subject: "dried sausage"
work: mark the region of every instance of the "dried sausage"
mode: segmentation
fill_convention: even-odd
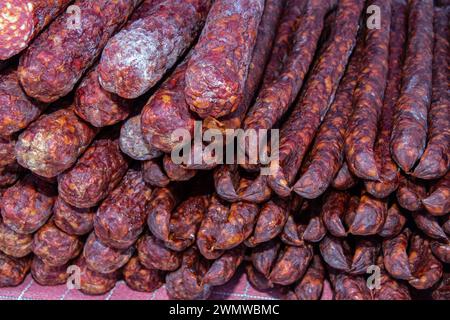
[[[38,118],[45,109],[46,105],[36,101],[26,95],[20,85],[17,71],[14,69],[9,69],[0,76],[0,137],[7,137],[26,128],[29,124]]]
[[[102,0],[93,2],[89,0],[78,0],[73,3],[79,10],[79,25],[73,25],[73,12],[66,12],[62,14],[42,33],[38,36],[21,58],[18,71],[21,84],[28,95],[43,102],[53,102],[70,93],[85,72],[95,61],[110,38],[127,20],[135,8],[140,4],[143,0],[120,0],[116,1]]]
[[[52,221],[50,221],[41,228],[34,236],[32,246],[33,253],[41,259],[48,265],[53,266],[60,266],[65,264],[77,256],[81,252],[82,246],[81,240],[76,236],[70,235],[58,229]]]
[[[381,111],[380,121],[378,135],[374,148],[375,160],[377,165],[379,176],[379,181],[365,181],[366,190],[373,196],[380,198],[385,198],[397,189],[399,181],[399,174],[397,166],[391,157],[389,145],[392,131],[392,123],[395,105],[400,93],[401,77],[401,70],[404,53],[404,46],[406,42],[407,3],[403,0],[392,1],[392,16],[389,47],[389,57],[388,64],[389,68],[383,104]]]
[[[82,209],[74,207],[68,204],[60,197],[58,197],[55,202],[53,209],[53,220],[57,227],[63,231],[69,234],[74,235],[84,235],[89,233],[93,229],[94,225],[95,208],[90,208]]]
[[[167,175],[171,181],[187,181],[193,178],[197,173],[197,171],[189,168],[184,167],[182,164],[177,164],[173,162],[170,154],[165,154],[163,158],[163,166],[165,171]]]
[[[324,204],[323,204],[321,213],[323,222],[328,231],[332,235],[336,237],[345,237],[347,234],[346,227],[345,229],[343,218],[349,202],[350,197],[348,193],[344,192],[332,191],[326,195],[324,199]]]
[[[240,246],[235,248],[224,253],[221,257],[214,261],[202,280],[206,284],[214,286],[218,286],[223,285],[229,281],[233,276],[236,272],[241,263],[244,261],[245,248],[244,246]]]
[[[391,153],[393,158],[396,162],[405,172],[409,172],[423,153],[425,148],[427,131],[427,115],[429,106],[431,102],[432,77],[433,23],[433,0],[426,0],[422,1],[410,1],[408,22],[409,30],[405,61],[402,72],[402,86],[400,96],[397,102],[395,109],[394,123],[391,138]]]
[[[104,274],[94,271],[89,268],[83,255],[81,255],[74,264],[80,268],[80,291],[86,294],[91,295],[99,295],[104,294],[108,292],[113,289],[120,274],[117,271],[109,274]]]
[[[168,70],[175,64],[177,60],[196,38],[203,25],[211,5],[211,0],[189,0],[153,1],[145,1],[143,9],[139,8],[135,19],[109,41],[102,55],[99,67],[99,79],[101,84],[106,90],[117,94],[122,97],[130,99],[139,97],[156,84]]]
[[[17,258],[21,258],[31,253],[31,247],[33,239],[33,236],[28,234],[21,234],[14,231],[5,225],[0,218],[0,251],[10,256]]]
[[[443,272],[443,267],[441,262],[435,258],[431,251],[429,240],[423,238],[419,235],[414,235],[411,240],[409,258],[409,262],[413,278],[409,280],[409,284],[415,288],[421,290],[429,289],[441,279]]]
[[[143,266],[142,265],[137,257],[132,257],[123,269],[122,273],[126,283],[131,289],[142,292],[152,292],[156,290],[161,287],[164,283],[164,273],[159,270],[153,269],[148,269]]]
[[[391,19],[391,1],[370,0],[368,6],[374,5],[380,8],[381,23],[380,28],[365,28],[365,49],[361,61],[360,73],[353,97],[354,110],[351,118],[345,140],[345,152],[346,158],[350,171],[360,178],[368,180],[378,180],[380,175],[375,159],[374,150],[378,123],[381,113],[388,71],[389,47],[389,42]]]
[[[311,160],[306,170],[301,176],[294,186],[294,191],[303,197],[310,199],[319,197],[328,187],[338,172],[344,160],[343,152],[345,133],[347,129],[347,123],[353,110],[352,102],[353,92],[357,82],[359,67],[363,46],[362,38],[360,35],[345,74],[337,89],[336,96],[315,139],[314,145],[310,154]]]
[[[66,283],[69,277],[69,273],[67,271],[68,265],[56,266],[58,267],[48,265],[43,262],[38,256],[34,256],[31,265],[31,273],[33,277],[36,282],[43,286],[54,286],[61,285]]]
[[[294,288],[296,296],[298,300],[320,300],[323,291],[325,276],[325,271],[319,255],[315,255],[313,258],[309,267],[302,279],[296,284]]]
[[[272,48],[275,36],[277,32],[277,27],[285,4],[285,0],[266,0],[264,10],[259,26],[255,45],[253,51],[252,59],[249,66],[243,97],[241,102],[234,112],[221,118],[217,119],[209,117],[204,120],[204,126],[209,129],[213,128],[218,129],[223,131],[227,129],[236,129],[240,128],[260,84],[265,76],[264,71],[272,52]],[[268,78],[274,75],[272,74],[266,77]]]
[[[179,142],[172,140],[172,134],[179,129],[183,129],[192,136],[194,135],[195,122],[196,117],[190,110],[185,98],[184,90],[186,85],[185,80],[185,75],[187,67],[187,63],[190,56],[189,54],[185,59],[175,70],[170,76],[151,97],[141,112],[141,127],[143,136],[146,142],[165,152],[170,153]]]
[[[172,271],[176,270],[180,267],[181,263],[181,254],[175,251],[169,249],[165,247],[164,242],[158,239],[151,234],[147,233],[141,237],[138,241],[136,246],[140,263],[145,267],[149,269],[154,269],[168,271]]]
[[[122,250],[109,247],[103,244],[95,235],[95,233],[91,233],[88,238],[85,244],[83,252],[84,257],[88,266],[91,270],[106,274],[111,273],[121,268],[129,261],[132,256],[134,252],[134,247]]]
[[[118,141],[110,139],[101,139],[94,142],[77,162],[74,167],[60,175],[58,178],[58,188],[60,197],[69,204],[79,208],[90,208],[99,204],[119,183],[125,174],[128,168],[128,163],[120,151]]]
[[[143,136],[141,129],[141,121],[140,116],[136,116],[127,120],[124,124],[121,129],[120,136],[120,149],[126,154],[132,158],[140,161],[151,160],[160,157],[162,154],[162,152],[146,142]],[[151,139],[151,140],[153,144],[153,139]]]
[[[378,242],[374,239],[368,238],[363,238],[357,240],[354,251],[350,273],[356,275],[362,275],[366,274],[369,267],[376,264],[377,258],[380,251],[380,246]]]
[[[412,277],[411,269],[409,263],[407,251],[408,247],[409,240],[411,236],[411,232],[409,229],[405,229],[402,233],[391,239],[384,240],[382,245],[383,249],[384,261],[384,266],[391,276],[397,279],[404,280],[410,280]]]
[[[319,247],[321,255],[326,263],[331,267],[337,270],[346,271],[344,272],[350,271],[351,267],[351,261],[349,257],[349,249],[346,243],[342,239],[327,235],[320,243]]]
[[[194,300],[207,299],[211,292],[211,286],[203,283],[202,281],[208,269],[208,263],[199,253],[197,247],[190,247],[183,255],[183,259],[181,267],[177,270],[166,275],[166,289],[169,297],[173,299]]]
[[[261,244],[252,249],[250,257],[252,263],[254,268],[265,277],[269,277],[271,271],[278,256],[280,249],[280,242],[276,240],[272,240]]]
[[[368,289],[366,280],[361,276],[357,276],[349,275],[343,273],[335,276],[333,283],[335,294],[334,298],[337,300],[371,300],[371,295],[369,289]]]
[[[171,214],[174,209],[179,201],[178,195],[173,188],[161,188],[155,190],[150,201],[148,209],[148,213],[147,224],[152,234],[159,239],[164,240],[169,238],[170,232],[169,225],[170,227],[170,220]]]
[[[306,244],[302,246],[287,246],[281,250],[275,263],[270,273],[269,278],[273,283],[284,285],[290,285],[303,277],[313,257],[313,246]]]
[[[50,114],[41,116],[37,121],[33,123],[20,135],[16,144],[15,151],[18,163],[22,166],[41,176],[48,178],[54,177],[68,169],[75,163],[77,159],[86,149],[92,141],[97,131],[89,125],[80,120],[74,113],[72,109],[61,109]]]
[[[31,257],[27,256],[23,258],[14,258],[4,254],[5,253],[0,252],[0,288],[5,287],[13,287],[17,286],[22,283],[29,271],[31,266]]]
[[[23,234],[29,234],[33,233],[43,226],[51,215],[53,206],[56,199],[56,191],[52,185],[32,175],[29,175],[8,189],[4,193],[1,207],[1,211],[4,223],[10,228],[16,232]]]
[[[344,73],[350,55],[355,45],[359,19],[363,6],[362,1],[346,0],[339,3],[333,34],[329,37],[333,40],[328,43],[313,70],[306,86],[304,93],[287,121],[283,125],[280,136],[279,167],[273,161],[270,166],[276,165],[274,174],[269,176],[268,181],[271,188],[280,196],[288,196],[291,191],[290,187],[300,167],[305,154],[316,132],[334,99],[335,92]]]
[[[152,186],[163,188],[169,186],[170,180],[167,176],[163,169],[161,164],[159,163],[159,159],[155,159],[153,160],[143,161],[142,166],[143,178],[146,183]]]
[[[424,211],[417,211],[412,213],[412,217],[416,225],[424,234],[433,239],[436,239],[444,242],[448,242],[450,240],[443,229],[440,225],[437,217],[430,215]]]
[[[267,68],[266,74],[268,74],[259,93],[255,103],[250,109],[244,123],[244,129],[272,129],[294,101],[299,92],[314,56],[324,24],[326,14],[334,8],[337,1],[332,0],[322,1],[311,0],[307,1],[297,1],[293,0],[287,2],[284,17],[280,24],[275,41],[273,56]]]
[[[383,227],[378,234],[382,237],[389,238],[397,236],[402,230],[407,220],[404,213],[403,213],[396,202],[387,211],[386,219]]]
[[[101,87],[98,79],[99,75],[97,66],[95,66],[85,76],[76,90],[75,95],[74,112],[81,118],[95,127],[103,127],[115,124],[126,119],[129,115],[131,110],[131,101],[128,101],[112,93],[108,92]]]
[[[355,216],[351,225],[349,232],[355,235],[367,236],[368,235],[374,235],[381,231],[385,223],[387,212],[387,203],[386,199],[379,199],[375,198],[368,194],[363,194],[360,199],[359,204],[355,212]]]
[[[448,170],[450,166],[450,158],[449,154],[450,146],[450,123],[449,108],[450,102],[449,89],[449,80],[448,76],[449,62],[448,53],[450,49],[449,40],[450,36],[449,29],[449,9],[435,8],[434,15],[435,43],[434,47],[433,74],[432,101],[428,116],[429,120],[428,142],[425,150],[418,164],[415,168],[413,174],[416,177],[424,179],[436,179],[443,176]]]
[[[397,201],[401,207],[410,211],[416,211],[422,208],[423,206],[421,201],[426,197],[426,189],[424,184],[420,181],[401,175],[400,180],[399,186],[396,193]]]
[[[430,214],[438,216],[444,215],[450,212],[450,170],[445,176],[435,183],[435,184],[432,188],[432,192],[427,196],[422,199],[422,204]]]
[[[346,162],[344,162],[338,172],[334,178],[333,182],[331,184],[332,187],[338,190],[347,190],[353,187],[357,184],[358,180],[349,170],[348,166]]]
[[[286,201],[279,199],[273,199],[263,205],[257,218],[253,233],[245,242],[246,245],[253,247],[257,245],[271,240],[278,236],[281,233],[288,218],[289,210],[289,205]]]
[[[29,1],[13,0],[7,0],[0,3],[0,12],[2,12],[0,19],[0,24],[2,27],[2,31],[0,35],[0,60],[5,60],[19,53],[26,48],[39,33],[70,4],[71,0],[33,0]]]
[[[119,185],[103,202],[97,211],[94,221],[94,227],[97,237],[105,244],[114,248],[121,249],[125,249],[129,247],[138,239],[144,228],[147,217],[147,213],[148,205],[151,199],[152,189],[146,185],[142,178],[142,172],[130,169],[125,176]]]
[[[438,286],[435,290],[433,290],[432,296],[433,300],[450,300],[450,273],[444,273],[442,280]]]
[[[19,178],[23,168],[16,163],[14,163],[4,167],[0,167],[0,188],[3,188],[8,187],[14,184]]]
[[[231,2],[223,0],[216,0],[212,6],[207,18],[206,23],[199,40],[189,61],[185,76],[186,86],[185,91],[186,99],[192,111],[196,112],[200,117],[205,118],[209,116],[217,118],[234,112],[242,101],[249,69],[260,23],[264,8],[264,0],[236,0]]]

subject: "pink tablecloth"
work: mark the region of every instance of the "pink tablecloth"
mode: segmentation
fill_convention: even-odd
[[[106,295],[98,296],[88,296],[83,294],[77,290],[70,290],[64,285],[53,287],[44,287],[37,284],[29,275],[20,286],[13,288],[4,288],[0,289],[0,300],[97,300],[167,300],[168,298],[164,287],[152,293],[143,293],[134,291],[128,288],[123,281],[118,282],[113,290]],[[211,298],[221,300],[273,300],[281,298],[280,293],[276,291],[264,292],[260,292],[254,289],[247,281],[245,274],[239,273],[226,285],[214,288]],[[322,299],[330,300],[330,292],[328,284],[326,284],[323,297]]]

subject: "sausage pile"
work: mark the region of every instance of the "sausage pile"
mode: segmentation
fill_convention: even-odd
[[[417,0],[57,0],[4,0],[0,2],[0,287],[19,285],[29,272],[40,285],[52,286],[66,283],[74,269],[80,276],[77,289],[89,295],[105,294],[122,278],[132,290],[151,292],[164,285],[172,299],[207,299],[213,287],[225,284],[241,269],[257,290],[279,289],[287,299],[315,300],[321,297],[325,281],[330,282],[334,299],[450,299],[450,50],[449,1]],[[229,129],[262,130],[279,129],[279,159],[270,163],[232,163],[213,160],[178,164],[171,155],[178,142],[171,139],[174,131],[182,129],[194,136],[197,122],[224,135]],[[252,158],[247,149],[244,158]]]

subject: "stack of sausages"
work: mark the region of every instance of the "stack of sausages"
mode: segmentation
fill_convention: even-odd
[[[106,294],[122,278],[132,290],[151,292],[164,285],[172,299],[208,299],[213,287],[225,284],[241,269],[257,290],[279,290],[287,300],[320,300],[325,282],[329,281],[335,300],[359,299],[450,299],[450,194],[449,1],[421,0],[72,0],[5,0],[0,5],[0,287],[19,285],[30,271],[37,283],[46,286],[66,284],[74,269],[80,272],[79,290],[90,295]],[[260,130],[280,129],[279,158],[269,163],[224,164],[214,159],[179,164],[171,155],[178,143],[171,135],[180,128],[193,135],[200,120],[203,129],[217,129],[220,135],[231,129]],[[374,269],[378,278],[372,286]]]

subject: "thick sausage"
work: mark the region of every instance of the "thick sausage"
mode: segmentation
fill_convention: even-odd
[[[83,255],[81,255],[74,264],[80,268],[80,291],[86,294],[91,295],[99,295],[104,294],[108,292],[113,289],[119,277],[119,273],[115,272],[108,274],[104,274],[94,271],[89,268]]]
[[[33,236],[29,234],[21,234],[14,231],[8,227],[0,220],[0,251],[12,257],[21,258],[31,253],[31,247]]]
[[[144,228],[148,213],[147,211],[149,202],[151,198],[152,189],[145,184],[142,177],[142,172],[130,169],[116,189],[113,190],[110,194],[103,202],[97,211],[94,221],[94,227],[97,237],[105,244],[114,248],[121,249],[125,249],[129,247],[138,239]]]
[[[312,246],[308,244],[305,244],[301,246],[287,246],[281,250],[275,263],[270,273],[269,278],[273,283],[284,285],[290,285],[302,278],[306,271],[314,255]]]
[[[404,280],[408,280],[412,278],[412,275],[409,263],[407,250],[410,237],[411,237],[411,233],[409,229],[405,229],[402,233],[391,239],[387,239],[383,241],[384,266],[391,276],[397,279]]]
[[[38,118],[45,109],[46,105],[36,101],[26,95],[20,85],[17,71],[14,69],[9,69],[0,76],[0,137],[7,137],[26,128],[29,124]]]
[[[133,159],[141,161],[150,160],[160,157],[163,153],[152,145],[147,143],[145,140],[141,130],[141,119],[139,115],[127,120],[123,125],[120,132],[120,148],[122,151]],[[151,140],[153,144],[153,138],[149,140]]]
[[[67,271],[69,265],[55,266],[51,266],[46,264],[38,257],[34,255],[31,265],[31,274],[34,280],[39,284],[43,286],[54,286],[66,284],[70,274]]]
[[[150,201],[148,209],[148,213],[147,224],[151,232],[154,236],[162,241],[169,238],[170,232],[169,228],[170,224],[170,220],[171,214],[174,209],[179,201],[179,197],[173,188],[160,188],[155,190]]]
[[[167,293],[171,299],[196,300],[200,300],[207,299],[211,292],[211,286],[203,283],[202,281],[209,268],[209,264],[199,253],[197,248],[194,246],[184,252],[181,266],[177,271],[166,274],[166,287]]]
[[[438,218],[429,214],[426,211],[422,210],[418,211],[412,213],[413,220],[418,228],[426,235],[430,238],[438,240],[443,242],[447,242],[450,240],[441,226],[440,226]]]
[[[294,191],[301,196],[310,199],[319,197],[328,187],[338,172],[343,162],[343,152],[345,133],[347,129],[347,123],[353,110],[352,101],[353,94],[357,81],[363,45],[362,37],[359,36],[357,44],[351,58],[345,74],[339,85],[334,102],[333,102],[315,139],[314,145],[310,155],[311,159],[308,167],[294,186]]]
[[[450,103],[449,86],[449,78],[448,71],[450,67],[448,53],[450,49],[449,40],[450,36],[449,29],[449,9],[436,8],[434,14],[434,20],[435,39],[433,63],[433,74],[432,101],[428,116],[429,126],[427,147],[413,173],[413,176],[424,179],[435,179],[443,176],[450,166],[450,122],[449,107]]]
[[[245,247],[241,245],[235,248],[224,253],[221,257],[214,261],[202,280],[206,284],[214,286],[218,286],[223,285],[229,281],[233,276],[243,261],[244,261]]]
[[[19,0],[7,0],[0,3],[0,24],[2,32],[0,34],[0,60],[5,60],[19,53],[26,48],[37,35],[55,18],[67,7],[72,0],[31,0],[27,1]]]
[[[23,258],[14,258],[4,254],[0,251],[0,288],[7,287],[13,287],[17,286],[22,283],[29,271],[31,266],[31,257],[27,256]]]
[[[299,92],[314,56],[324,24],[325,15],[334,8],[337,1],[332,0],[320,1],[313,0],[303,1],[292,0],[287,2],[284,17],[278,30],[273,56],[267,68],[267,73],[275,73],[275,75],[267,75],[273,79],[266,79],[254,105],[250,109],[244,123],[244,129],[272,129],[294,101]]]
[[[285,4],[285,0],[266,0],[264,10],[258,30],[255,46],[254,46],[252,59],[250,63],[242,100],[236,110],[228,115],[218,119],[211,117],[206,118],[204,122],[205,127],[219,129],[223,131],[227,129],[236,129],[241,127],[242,122],[246,115],[252,101],[263,78],[266,65],[272,52],[272,48],[277,29],[278,24]]]
[[[159,270],[153,269],[148,269],[143,266],[139,261],[138,257],[132,257],[129,261],[125,266],[122,271],[123,277],[127,285],[133,290],[144,292],[152,292],[156,290],[161,287],[164,283],[164,273]]]
[[[106,138],[95,141],[71,169],[65,172],[58,177],[58,188],[60,197],[69,204],[79,208],[90,208],[99,204],[120,182],[128,169],[128,162],[120,151],[118,141],[112,139]]]
[[[86,149],[92,141],[97,131],[89,125],[80,120],[74,113],[72,109],[62,109],[41,117],[27,128],[19,137],[15,147],[15,151],[18,163],[22,166],[29,169],[34,173],[47,178],[52,178],[68,169],[75,163],[77,159]]]
[[[76,236],[67,234],[56,227],[52,220],[41,228],[34,236],[32,246],[32,252],[48,265],[57,267],[65,264],[74,258],[78,256],[82,248],[82,241]]]
[[[84,246],[83,255],[86,260],[86,262],[91,270],[106,274],[111,273],[121,268],[129,261],[132,256],[134,252],[134,247],[132,246],[124,250],[115,249],[105,245],[96,237],[94,232],[89,235],[89,236]]]
[[[122,97],[130,99],[139,97],[152,87],[160,80],[167,70],[171,68],[187,48],[192,44],[203,25],[211,5],[211,0],[173,0],[161,1],[149,0],[144,3],[143,9],[139,8],[137,13],[138,17],[112,38],[108,43],[102,55],[98,70],[100,83],[106,90],[117,94]]]
[[[16,184],[6,190],[3,196],[1,207],[1,213],[3,218],[3,222],[10,228],[16,232],[23,234],[32,234],[44,225],[52,213],[52,209],[57,195],[54,186],[32,175],[28,175]]]
[[[53,220],[57,227],[63,231],[69,234],[74,235],[83,235],[87,234],[92,231],[93,227],[95,212],[95,208],[90,208],[82,209],[74,207],[68,204],[59,196],[56,200],[53,209]]]
[[[391,139],[391,153],[393,158],[396,162],[405,172],[409,172],[423,153],[425,148],[427,131],[427,121],[428,109],[431,102],[432,78],[433,34],[433,0],[415,0],[409,2],[409,10],[408,25],[409,30],[405,61],[402,72],[402,85],[400,97],[397,102]]]
[[[264,0],[237,0],[233,1],[217,0],[212,6],[207,18],[206,23],[199,40],[194,49],[193,55],[189,61],[186,73],[186,85],[185,92],[187,101],[192,111],[196,112],[200,117],[205,118],[209,116],[216,118],[235,112],[242,100],[254,48],[256,41],[258,29],[264,9]]]
[[[363,179],[372,180],[378,180],[380,175],[375,161],[374,148],[377,133],[378,123],[382,108],[387,77],[389,52],[389,43],[391,19],[391,1],[371,0],[367,6],[374,5],[381,9],[380,14],[382,18],[380,28],[365,28],[365,48],[361,63],[360,73],[353,97],[354,111],[351,118],[345,141],[345,153],[348,166],[351,171],[357,176]]]
[[[59,16],[44,32],[39,35],[25,53],[21,57],[18,70],[21,83],[26,93],[30,96],[43,102],[52,102],[68,94],[99,55],[109,39],[127,20],[135,8],[140,4],[143,0],[100,0],[95,2],[88,0],[78,0],[73,3],[79,10],[80,25],[73,25],[73,12],[67,12]]]
[[[129,115],[131,110],[131,101],[128,101],[118,96],[103,89],[100,84],[98,78],[98,66],[94,66],[85,76],[76,90],[74,108],[75,113],[84,120],[96,127],[103,127],[115,124],[126,119]]]
[[[343,75],[351,53],[355,45],[357,33],[359,26],[359,20],[363,5],[362,1],[346,0],[339,3],[338,10],[332,35],[330,35],[330,40],[324,48],[323,52],[314,68],[306,86],[304,94],[295,107],[293,112],[282,128],[280,136],[279,167],[274,168],[274,173],[270,175],[268,181],[271,188],[281,196],[288,196],[291,191],[290,187],[300,167],[305,154],[316,132],[334,99],[335,92]],[[271,166],[275,165],[272,161]]]
[[[185,86],[185,76],[187,65],[187,61],[183,61],[175,70],[150,99],[144,107],[141,113],[141,127],[143,136],[147,143],[165,152],[170,153],[175,146],[180,142],[172,140],[172,135],[176,129],[185,129],[192,137],[194,134],[194,123],[196,118],[190,110],[185,98],[184,90]]]
[[[168,271],[172,271],[176,270],[180,267],[181,263],[181,254],[178,252],[169,249],[165,247],[164,242],[158,239],[151,234],[147,233],[142,236],[138,241],[136,245],[137,250],[140,263],[147,268]]]
[[[399,171],[391,156],[389,145],[392,129],[392,124],[395,105],[400,94],[401,76],[401,71],[404,55],[404,46],[406,42],[407,3],[403,0],[392,1],[392,16],[389,49],[389,60],[388,64],[389,68],[383,105],[381,111],[380,121],[377,140],[374,147],[375,159],[379,174],[379,181],[365,181],[366,190],[372,195],[378,198],[385,198],[397,189],[399,182]]]
[[[422,203],[428,212],[433,215],[439,216],[444,215],[450,212],[450,170],[445,176],[435,183],[432,187],[432,191],[426,198],[422,199]]]

